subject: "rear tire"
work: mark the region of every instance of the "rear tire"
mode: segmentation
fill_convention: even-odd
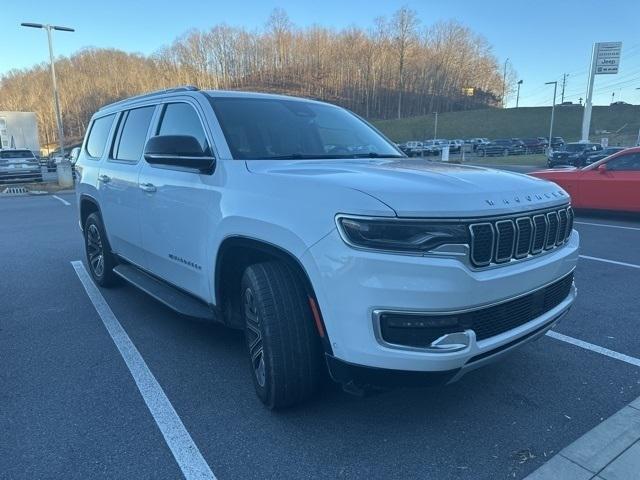
[[[298,276],[291,268],[281,262],[271,261],[252,265],[245,270],[241,283],[240,302],[245,323],[245,335],[255,390],[261,401],[271,410],[291,406],[309,399],[315,394],[322,382],[323,374],[322,351],[309,303],[308,296]]]
[[[109,287],[118,283],[119,277],[113,272],[113,268],[117,265],[117,260],[115,256],[111,251],[102,221],[98,213],[93,213],[88,216],[84,226],[85,248],[90,273],[95,283],[102,287]]]

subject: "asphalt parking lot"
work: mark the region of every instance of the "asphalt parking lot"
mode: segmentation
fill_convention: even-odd
[[[581,235],[583,257],[575,274],[580,296],[571,312],[554,331],[603,348],[620,355],[607,355],[548,336],[527,345],[501,362],[468,374],[458,383],[442,388],[391,391],[364,398],[352,397],[335,388],[327,387],[316,401],[278,414],[265,409],[254,394],[241,334],[213,325],[185,319],[130,286],[99,291],[157,381],[210,470],[220,479],[281,478],[399,478],[478,479],[523,478],[567,445],[640,395],[640,367],[625,359],[640,359],[640,218],[577,214],[576,226]],[[73,194],[53,196],[0,198],[0,479],[65,478],[181,478],[181,470],[144,398],[70,262],[85,259]]]

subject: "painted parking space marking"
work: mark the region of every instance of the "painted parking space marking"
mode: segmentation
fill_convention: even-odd
[[[624,262],[606,259],[585,255],[581,255],[578,257],[585,259],[596,261],[613,264],[632,268],[639,269],[640,269],[640,265]]]
[[[640,367],[640,359],[633,357],[587,342],[553,331],[548,331],[546,335],[557,340],[604,355],[635,366]]]
[[[605,224],[588,222],[576,221],[574,221],[574,224],[581,225],[596,226],[600,227],[613,228],[628,230],[640,231],[640,227],[632,227],[616,225]]]
[[[181,470],[187,480],[215,480],[215,476],[188,432],[174,408],[139,352],[115,316],[104,298],[92,280],[81,261],[71,261],[72,265],[87,294],[104,325],[126,364],[150,412]]]
[[[72,204],[66,200],[56,195],[52,195],[52,197],[63,203],[65,206],[69,206]]]

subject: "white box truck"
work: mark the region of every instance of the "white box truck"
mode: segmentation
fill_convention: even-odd
[[[36,156],[40,157],[40,148],[37,121],[35,113],[31,112],[20,112],[0,111],[0,149],[27,149],[32,151]]]

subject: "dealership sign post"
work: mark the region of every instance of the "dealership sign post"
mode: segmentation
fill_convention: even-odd
[[[581,141],[588,142],[592,108],[592,99],[595,75],[608,74],[617,74],[619,67],[622,42],[600,42],[593,45],[591,65],[586,99],[583,117]]]

